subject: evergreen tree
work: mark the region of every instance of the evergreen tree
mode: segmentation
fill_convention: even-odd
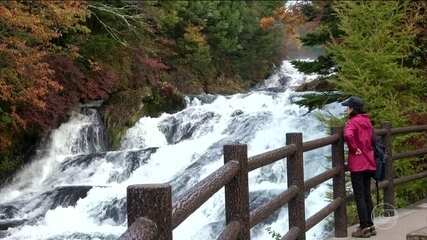
[[[425,92],[425,80],[420,74],[419,70],[402,64],[416,48],[415,42],[416,34],[414,21],[406,16],[408,9],[408,3],[402,3],[397,1],[379,2],[381,1],[357,2],[343,1],[336,4],[337,15],[340,20],[339,26],[344,34],[340,41],[334,40],[327,48],[327,54],[332,55],[338,71],[333,82],[339,91],[345,94],[361,96],[365,100],[373,118],[378,121],[390,121],[397,125],[405,124],[405,116],[411,112],[424,111],[425,107],[420,98]]]
[[[330,44],[332,39],[338,39],[343,35],[343,31],[338,26],[339,20],[334,9],[334,1],[330,0],[318,1],[302,2],[300,6],[299,5],[301,12],[305,18],[306,22],[314,23],[318,25],[315,30],[300,37],[300,40],[303,46],[312,48],[317,47],[323,48]],[[325,85],[324,82],[329,86],[333,86],[331,83],[335,76],[337,68],[332,56],[331,53],[325,52],[312,61],[305,61],[295,60],[291,62],[298,70],[306,74],[316,74],[319,76],[315,81],[322,82],[318,85]],[[317,108],[321,108],[325,105],[333,102],[342,100],[348,97],[333,90],[336,89],[329,89],[318,93],[304,94],[300,100],[296,101],[297,104],[308,107],[310,111]]]

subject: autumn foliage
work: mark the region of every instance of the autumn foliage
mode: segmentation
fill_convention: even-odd
[[[17,132],[32,127],[40,126],[41,120],[28,113],[29,111],[36,112],[42,112],[47,108],[47,95],[63,90],[63,86],[54,79],[54,71],[47,61],[48,57],[63,48],[70,53],[76,51],[75,47],[71,45],[58,45],[53,42],[61,38],[62,34],[74,31],[87,32],[87,28],[80,24],[85,20],[87,13],[83,3],[72,1],[34,1],[30,3],[14,1],[1,1],[0,6],[0,25],[2,29],[0,36],[0,141],[0,151],[9,147],[11,143],[12,132]]]
[[[72,35],[84,38],[90,31],[84,24],[89,13],[84,2],[80,1],[49,1],[1,1],[0,6],[0,54],[0,152],[5,155],[5,151],[26,151],[25,146],[14,146],[14,144],[22,143],[21,138],[32,138],[40,135],[55,127],[64,120],[72,107],[81,102],[106,98],[113,88],[117,78],[114,73],[107,68],[96,63],[88,64],[84,71],[76,65],[76,60],[79,56],[79,50],[77,46],[67,42],[67,36]]]
[[[260,25],[259,19],[270,14],[284,3],[280,1],[154,1],[102,0],[93,1],[77,0],[56,1],[52,0],[0,1],[0,181],[5,171],[9,176],[21,163],[27,150],[67,118],[68,113],[79,104],[94,100],[103,100],[104,104],[100,110],[113,147],[120,143],[120,136],[144,114],[155,115],[161,112],[171,112],[183,107],[184,103],[181,92],[193,94],[204,92],[221,92],[242,90],[264,79],[280,61],[282,29]],[[273,21],[281,21],[276,16]]]

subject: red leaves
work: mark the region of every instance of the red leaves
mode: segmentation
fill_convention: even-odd
[[[52,66],[46,60],[49,55],[68,49],[72,56],[78,50],[71,45],[61,46],[55,45],[55,41],[65,33],[72,32],[87,33],[88,29],[83,24],[88,13],[84,1],[17,1],[12,0],[8,1],[0,1],[0,24],[2,28],[0,35],[0,130],[0,153],[11,146],[20,135],[24,135],[30,131],[37,132],[41,129],[48,129],[57,124],[59,116],[64,116],[63,112],[67,111],[75,101],[64,100],[55,98],[55,96],[61,97],[64,91],[63,82],[55,78],[55,73]]]
[[[55,69],[54,80],[64,88],[58,93],[51,92],[45,99],[46,103],[46,107],[45,111],[31,111],[32,115],[27,116],[45,128],[49,128],[57,126],[62,119],[70,109],[80,102],[85,102],[95,100],[106,99],[118,80],[116,75],[111,71],[99,65],[93,70],[85,75],[81,71],[70,59],[64,56],[57,56],[49,58],[49,64]]]
[[[165,70],[169,69],[170,68],[159,60],[161,59],[149,58],[147,57],[142,59],[142,62],[144,65],[152,70],[158,71]]]

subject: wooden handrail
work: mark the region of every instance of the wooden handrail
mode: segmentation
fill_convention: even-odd
[[[248,170],[251,171],[256,169],[267,165],[273,163],[278,160],[285,158],[293,154],[296,150],[296,145],[292,144],[277,149],[253,156],[248,159]]]
[[[417,126],[413,126],[403,127],[395,128],[391,129],[391,134],[401,134],[412,133],[416,132],[427,131],[427,125],[419,125]]]
[[[307,193],[311,189],[320,184],[332,178],[339,173],[340,169],[339,169],[336,167],[333,168],[328,170],[305,181],[305,190]]]
[[[297,186],[293,185],[270,201],[260,206],[251,212],[250,217],[250,226],[252,227],[268,218],[271,215],[277,210],[282,207],[290,201],[297,194],[299,190]]]
[[[392,157],[392,160],[399,160],[399,159],[415,157],[427,154],[427,148],[422,148],[424,149],[420,149],[413,151],[407,152],[394,154]]]
[[[335,237],[347,237],[347,227],[346,202],[352,199],[352,194],[347,195],[345,189],[344,143],[343,139],[342,128],[333,128],[330,136],[303,142],[301,133],[290,133],[286,135],[288,145],[247,158],[247,145],[224,145],[224,165],[202,180],[183,194],[172,205],[171,188],[169,184],[146,185],[133,185],[128,187],[128,229],[120,238],[121,240],[134,239],[147,239],[172,240],[172,229],[176,227],[195,211],[214,194],[225,186],[226,226],[217,239],[222,240],[250,240],[250,228],[263,221],[283,206],[288,204],[289,224],[289,231],[283,236],[281,240],[290,239],[304,240],[306,232],[333,212],[335,219]],[[288,188],[282,193],[250,212],[249,205],[248,172],[267,165],[287,157],[287,168]],[[393,135],[415,132],[426,131],[427,125],[392,128],[390,124],[383,124],[382,129],[375,129],[375,134],[383,138],[390,161],[387,165],[385,181],[379,182],[379,188],[384,190],[384,201],[389,204],[394,205],[394,186],[427,177],[427,171],[394,179],[393,161],[404,158],[418,157],[427,154],[427,148],[418,149],[413,151],[393,154],[391,144]],[[333,201],[309,218],[305,219],[305,204],[304,193],[329,179],[333,179]],[[303,156],[304,152],[328,146],[332,146],[332,167],[325,171],[304,181]],[[150,206],[160,206],[154,209]],[[137,206],[142,203],[142,207]]]
[[[407,182],[416,180],[427,177],[427,171],[425,171],[423,172],[407,176],[405,176],[395,179],[394,182],[396,184],[402,184]]]
[[[383,136],[387,133],[387,129],[374,129],[374,133],[378,136]]]
[[[336,210],[340,205],[344,203],[344,199],[340,198],[338,198],[334,200],[325,207],[323,208],[313,215],[306,220],[306,231],[308,231],[310,229],[325,218],[330,214]]]
[[[309,141],[303,143],[303,151],[305,152],[320,148],[334,143],[339,140],[339,136],[338,134],[334,134],[334,135],[329,136],[318,139],[313,140]]]
[[[230,161],[191,188],[191,189],[180,197],[178,201],[173,204],[172,217],[172,225],[173,229],[175,228],[205,202],[214,194],[232,179],[237,174],[239,167],[239,163],[235,161]]]

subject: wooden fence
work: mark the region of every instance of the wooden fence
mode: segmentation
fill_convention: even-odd
[[[132,239],[157,240],[172,240],[172,230],[179,225],[221,188],[225,186],[225,203],[226,225],[217,239],[222,240],[231,240],[235,239],[246,240],[250,239],[250,229],[265,220],[284,205],[288,204],[289,230],[281,239],[305,239],[305,233],[332,213],[334,213],[335,237],[347,237],[347,222],[346,205],[351,196],[346,196],[345,179],[343,128],[333,128],[331,136],[305,142],[301,133],[286,133],[286,146],[254,156],[247,158],[247,145],[224,145],[224,165],[191,188],[176,201],[172,204],[171,188],[170,184],[154,184],[132,185],[127,188],[127,199],[128,229],[119,239],[124,240]],[[287,159],[287,189],[277,196],[252,211],[249,210],[249,195],[248,176],[249,172],[285,158]],[[415,151],[393,154],[391,145],[393,135],[426,131],[427,125],[398,128],[391,128],[390,124],[386,123],[379,129],[375,130],[376,134],[382,137],[390,160],[386,170],[386,179],[379,184],[380,189],[384,189],[384,202],[390,206],[394,206],[395,200],[394,185],[427,177],[427,171],[404,177],[394,178],[393,162],[399,159],[421,156],[427,154],[427,148],[419,149]],[[304,181],[304,162],[302,153],[323,147],[331,145],[332,167],[324,172]],[[306,218],[305,209],[305,192],[330,179],[333,183],[333,199],[328,205],[313,215]]]

